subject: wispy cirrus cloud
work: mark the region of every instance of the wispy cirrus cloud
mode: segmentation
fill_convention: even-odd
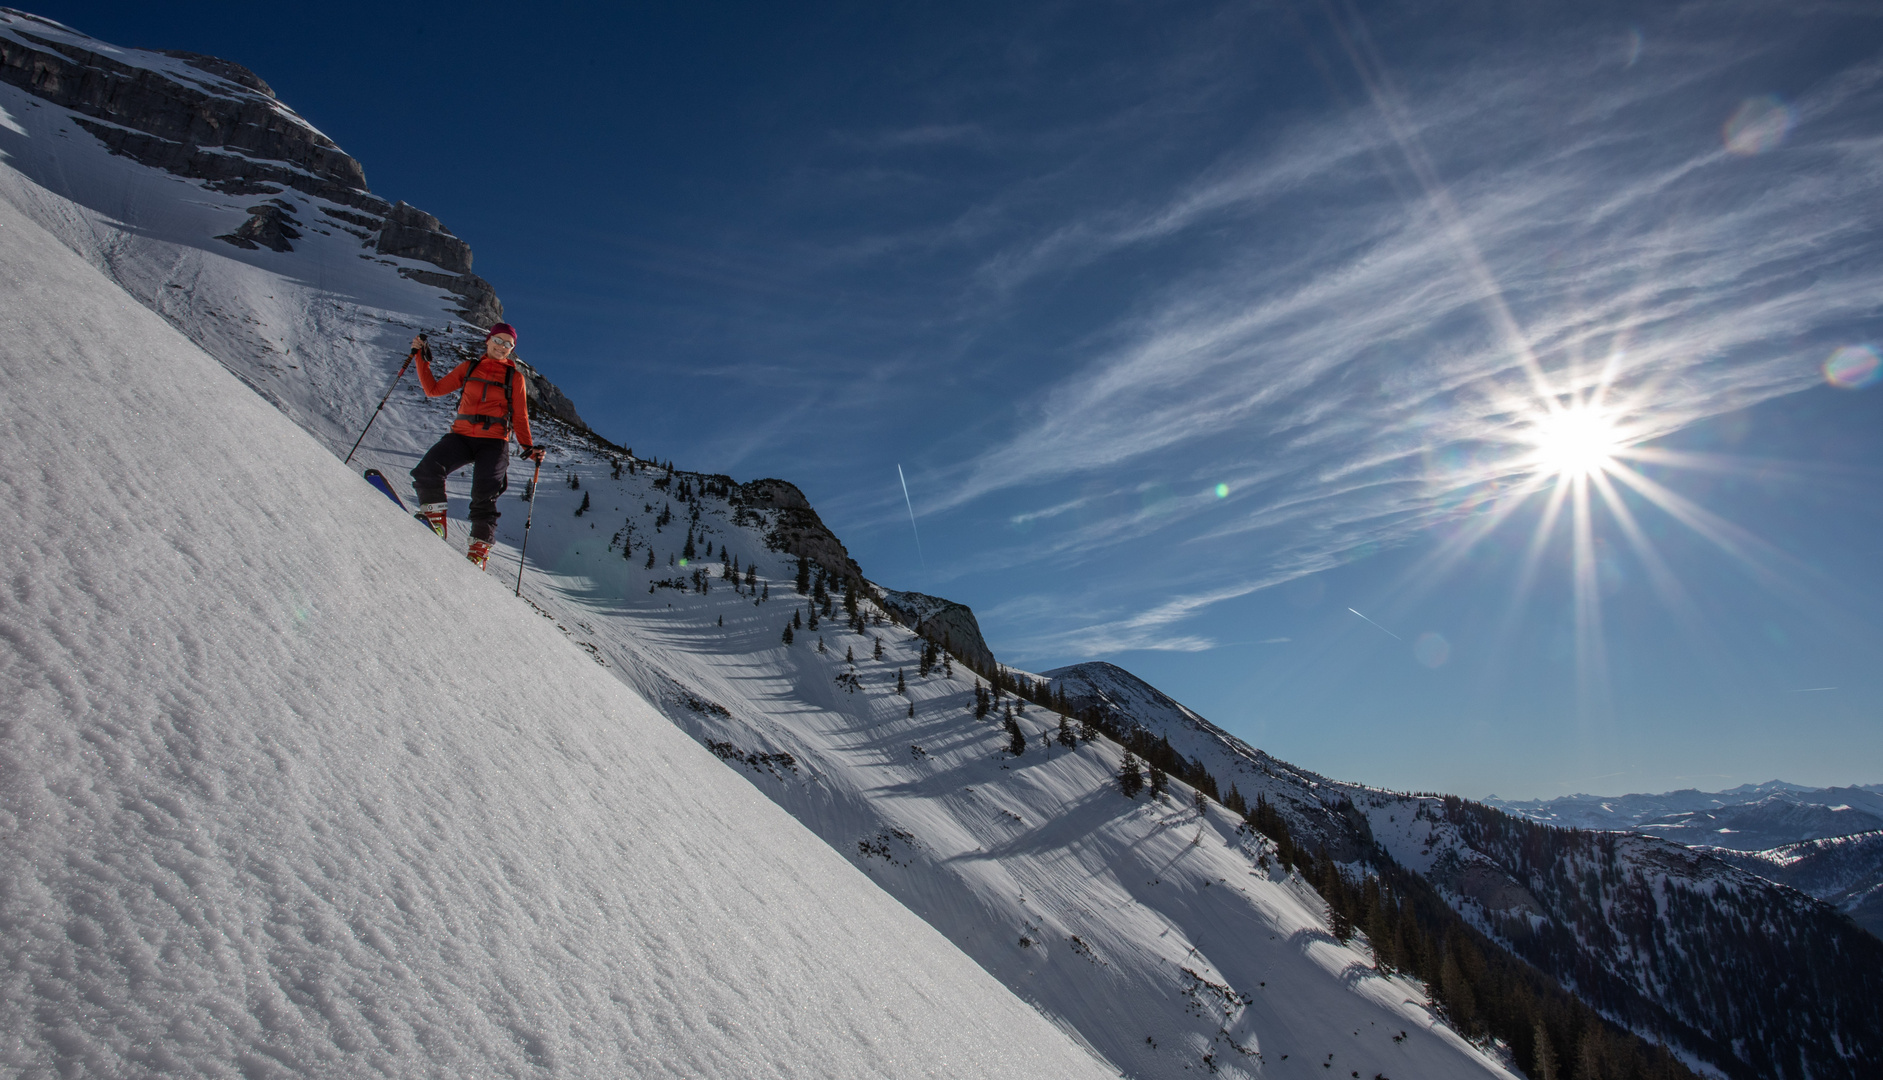
[[[1594,46],[1423,81],[1398,102],[1398,126],[1369,111],[1349,111],[1303,128],[1193,182],[1160,205],[1094,214],[988,260],[980,276],[1003,290],[1210,229],[1241,238],[1117,321],[1086,363],[1036,396],[1026,425],[954,469],[934,511],[1092,475],[1237,476],[1230,513],[1199,498],[1160,515],[1120,514],[1032,546],[1033,553],[1093,550],[1165,530],[1197,545],[1260,531],[1265,560],[1238,582],[1184,592],[1141,611],[1059,621],[1028,637],[1026,653],[1210,646],[1171,629],[1206,607],[1336,563],[1353,548],[1405,540],[1452,514],[1462,492],[1522,474],[1521,434],[1540,408],[1535,364],[1558,394],[1612,378],[1641,440],[1812,385],[1831,344],[1874,329],[1883,255],[1883,207],[1868,195],[1883,149],[1854,119],[1876,115],[1880,67],[1868,63],[1834,74],[1789,106],[1798,125],[1786,145],[1756,157],[1728,153],[1717,131],[1738,102],[1715,85],[1750,53],[1685,44],[1693,61],[1625,76],[1618,56],[1590,93]],[[1423,163],[1391,176],[1373,163],[1397,155]],[[1208,511],[1207,529],[1184,524]]]

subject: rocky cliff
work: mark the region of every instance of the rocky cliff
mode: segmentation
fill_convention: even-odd
[[[985,642],[972,609],[960,603],[920,593],[888,591],[882,595],[883,606],[903,623],[925,638],[936,643],[980,672],[993,673],[999,664]]]
[[[217,238],[239,247],[290,251],[307,224],[302,215],[320,213],[328,224],[356,235],[372,252],[430,263],[444,272],[402,267],[400,273],[458,295],[465,320],[483,328],[502,318],[502,306],[489,282],[471,272],[471,249],[431,215],[370,193],[361,164],[276,98],[267,83],[238,63],[188,52],[113,49],[59,23],[9,8],[0,8],[0,79],[72,113],[73,121],[117,154],[195,181],[225,195],[261,196],[244,225]],[[315,199],[338,205],[309,210]]]
[[[766,478],[741,485],[737,493],[746,506],[774,511],[773,525],[766,537],[767,543],[775,550],[807,559],[831,574],[844,578],[862,579],[861,570],[840,540],[825,526],[800,489],[785,480]]]

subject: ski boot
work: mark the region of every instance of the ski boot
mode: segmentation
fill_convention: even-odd
[[[472,540],[467,551],[467,558],[480,570],[486,569],[491,547],[491,542],[483,540]]]
[[[421,505],[418,511],[414,516],[429,527],[441,538],[445,538],[447,534],[447,503],[428,503]]]

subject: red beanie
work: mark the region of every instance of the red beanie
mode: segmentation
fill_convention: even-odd
[[[499,334],[508,335],[514,343],[518,336],[516,329],[508,323],[500,322],[492,326],[487,333],[486,340]]]

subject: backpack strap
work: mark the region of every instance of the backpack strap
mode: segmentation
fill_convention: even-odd
[[[511,435],[514,403],[513,377],[521,371],[511,364],[506,377],[500,380],[486,379],[475,374],[485,358],[480,358],[468,362],[470,366],[465,375],[456,419],[469,422],[488,429],[501,419],[506,439]],[[504,391],[505,407],[501,418],[478,414],[469,414],[464,411],[464,398],[472,381],[488,385],[501,385]],[[483,394],[488,395],[488,389]]]

